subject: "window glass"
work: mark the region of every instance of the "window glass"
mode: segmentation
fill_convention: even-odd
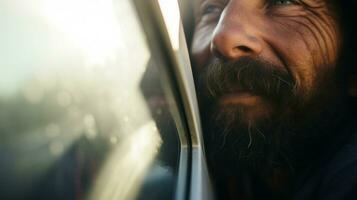
[[[14,0],[1,0],[0,5],[0,109],[0,199],[169,199],[174,196],[180,155],[180,144],[173,116],[179,114],[171,112],[170,106],[175,104],[164,89],[169,83],[160,77],[161,72],[151,54],[130,0],[34,0],[30,1]]]

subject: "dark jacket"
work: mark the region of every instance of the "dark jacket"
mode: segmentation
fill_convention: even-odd
[[[354,120],[348,124],[345,128],[338,133],[339,137],[335,139],[335,143],[328,149],[324,157],[316,162],[313,166],[306,170],[299,178],[293,198],[293,200],[357,200],[357,121]]]

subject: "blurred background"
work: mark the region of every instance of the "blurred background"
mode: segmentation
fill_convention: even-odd
[[[176,104],[165,88],[168,83],[162,78],[158,62],[152,56],[147,44],[147,39],[141,28],[136,12],[130,0],[1,0],[0,6],[0,199],[169,199],[173,198],[176,185],[180,144],[177,133],[181,127],[172,119],[177,113],[173,112],[170,105]]]

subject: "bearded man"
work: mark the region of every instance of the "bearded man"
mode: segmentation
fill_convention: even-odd
[[[348,93],[347,74],[353,67],[352,59],[348,59],[353,41],[351,34],[347,29],[351,20],[346,18],[353,10],[355,4],[351,1],[331,0],[196,0],[194,8],[195,18],[195,28],[191,51],[195,65],[194,69],[203,121],[205,144],[209,167],[219,199],[324,199],[357,199],[357,128],[354,122],[354,114]]]

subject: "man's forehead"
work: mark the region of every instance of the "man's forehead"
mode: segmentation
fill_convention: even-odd
[[[338,0],[295,0],[297,3],[305,7],[306,9],[313,10],[323,9],[326,8],[331,11],[336,9],[336,2],[340,1]],[[224,3],[226,4],[231,1],[253,1],[251,0],[193,0],[194,4],[193,2],[194,10],[193,8],[194,14],[196,17],[198,14],[199,16],[201,7],[207,3]],[[256,1],[260,1],[268,3],[276,1],[279,1],[277,0],[253,0]]]
[[[334,0],[296,0],[297,2],[309,5],[310,4],[323,3],[327,3],[334,2]],[[208,1],[223,2],[228,2],[233,0],[194,0],[194,6],[197,7],[195,6],[199,5],[204,2]],[[275,0],[260,0],[258,1],[263,1],[268,2],[273,1]],[[239,0],[242,1],[247,1],[245,0]],[[247,0],[250,1],[252,0]]]

